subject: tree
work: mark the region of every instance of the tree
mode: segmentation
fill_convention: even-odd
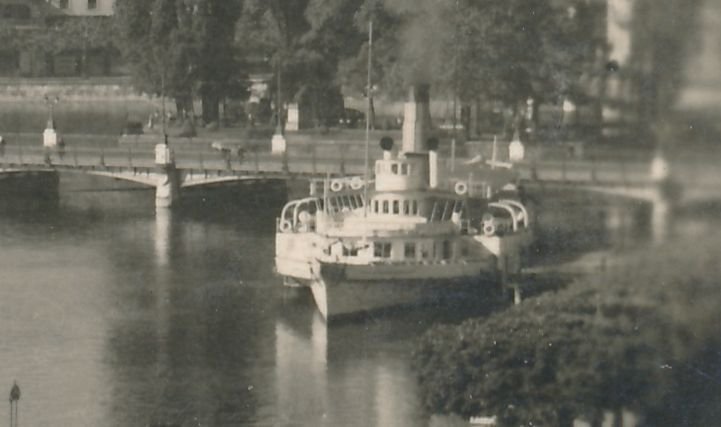
[[[172,96],[175,100],[180,116],[193,112],[192,98],[199,93],[203,102],[203,118],[206,122],[218,120],[218,100],[237,71],[233,46],[234,27],[241,10],[238,0],[197,0],[190,2],[178,0],[128,0],[116,3],[116,17],[120,47],[131,66],[135,86],[150,93]]]
[[[357,13],[356,29],[365,33],[369,19],[375,20],[374,61],[373,77],[385,93],[399,98],[405,91],[405,86],[420,82],[432,84],[436,92],[459,96],[463,102],[499,101],[514,109],[517,121],[527,98],[536,99],[536,108],[542,102],[554,102],[563,96],[570,96],[577,92],[579,78],[588,67],[602,41],[592,29],[600,21],[589,3],[582,0],[543,0],[530,3],[522,0],[498,0],[441,2],[430,0],[366,0]],[[350,87],[361,88],[365,85],[365,57],[368,48],[364,44],[359,54],[342,63],[340,79]]]
[[[253,0],[245,2],[244,13],[239,26],[239,37],[245,41],[244,48],[270,57],[276,76],[275,87],[277,115],[285,100],[305,101],[309,103],[316,122],[329,115],[328,106],[338,104],[332,100],[340,97],[336,70],[341,57],[354,54],[360,45],[359,34],[353,30],[353,17],[360,0],[345,0],[339,1],[321,0],[265,1]]]
[[[628,67],[638,99],[638,113],[641,126],[658,130],[659,125],[668,121],[668,114],[675,102],[685,80],[687,60],[694,47],[698,45],[699,27],[698,19],[703,2],[699,0],[662,0],[658,1],[640,0],[634,3],[631,52]]]

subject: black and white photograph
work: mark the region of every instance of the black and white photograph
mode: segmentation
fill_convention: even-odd
[[[0,427],[655,427],[713,427],[721,420],[721,0],[0,0],[0,390],[9,400],[0,406]]]

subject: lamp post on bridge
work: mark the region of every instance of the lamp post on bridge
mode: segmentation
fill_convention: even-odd
[[[48,108],[48,117],[45,129],[43,133],[43,146],[47,148],[53,148],[57,146],[58,142],[58,135],[56,129],[54,117],[54,113],[55,105],[59,103],[59,96],[51,96],[45,95],[44,99],[46,104]]]

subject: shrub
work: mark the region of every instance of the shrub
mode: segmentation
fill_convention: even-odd
[[[721,322],[721,266],[717,256],[721,251],[721,237],[715,236],[704,242],[675,242],[629,257],[624,267],[579,281],[560,291],[535,298],[484,319],[472,319],[458,326],[433,328],[422,337],[414,353],[414,365],[418,375],[424,406],[433,413],[452,413],[464,416],[498,415],[500,425],[569,425],[574,418],[597,419],[604,410],[629,409],[641,415],[652,425],[702,425],[718,407],[718,398],[721,394],[721,339],[716,328]]]

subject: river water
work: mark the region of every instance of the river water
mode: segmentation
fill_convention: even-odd
[[[409,426],[428,425],[429,416],[420,406],[417,386],[410,364],[413,345],[420,334],[436,322],[454,323],[489,310],[482,306],[413,310],[389,316],[373,316],[327,327],[307,294],[282,290],[280,279],[273,274],[275,216],[284,200],[267,200],[251,206],[198,204],[178,211],[154,213],[154,193],[102,179],[63,174],[58,205],[40,206],[19,199],[2,201],[5,210],[0,216],[0,382],[9,388],[16,379],[23,391],[20,407],[21,426],[217,426],[246,425]]]
[[[17,381],[23,391],[19,409],[20,426],[289,426],[412,426],[444,424],[423,411],[410,362],[415,340],[435,323],[457,323],[469,317],[485,315],[492,308],[474,304],[407,311],[386,316],[373,316],[328,326],[318,314],[308,293],[285,291],[273,270],[275,218],[284,201],[280,196],[268,199],[244,198],[249,188],[234,193],[238,202],[208,203],[204,196],[179,211],[155,213],[153,192],[103,179],[61,174],[59,201],[43,205],[17,195],[0,198],[0,389]],[[623,223],[634,215],[600,214],[588,199],[562,196],[538,200],[539,223],[544,224],[544,243],[540,247],[547,260],[558,262],[576,251],[623,246],[634,236]]]

